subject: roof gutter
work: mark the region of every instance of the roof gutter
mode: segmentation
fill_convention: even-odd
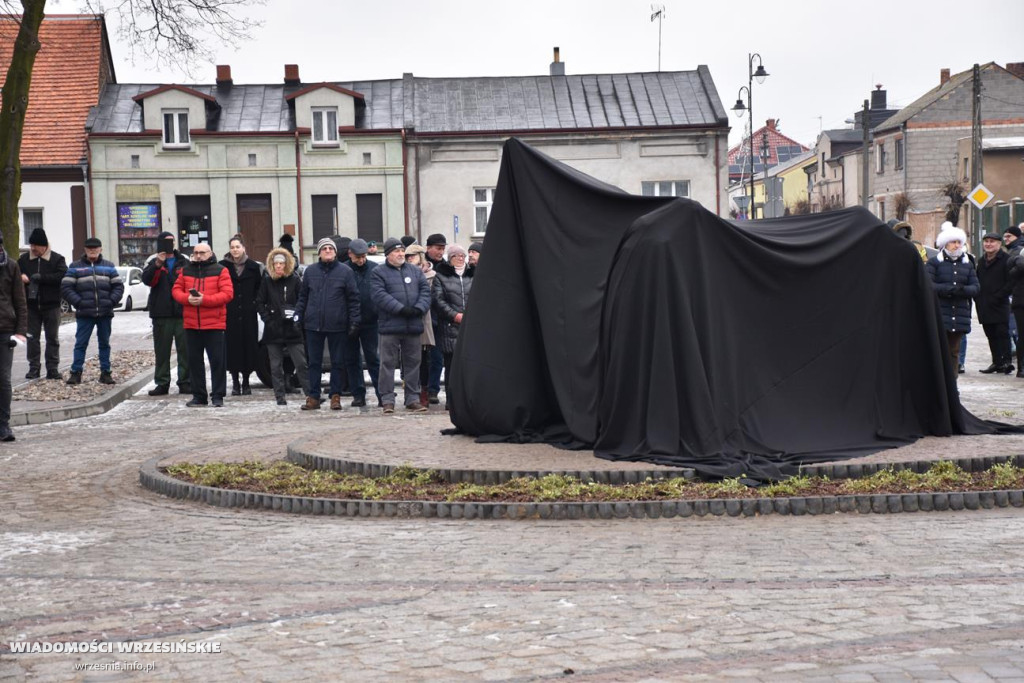
[[[95,209],[93,193],[93,184],[91,180],[92,159],[91,154],[91,147],[87,142],[86,146],[87,150],[87,168],[83,170],[83,175],[88,187],[88,194],[87,192],[89,207],[89,231],[90,237],[96,237],[96,230]],[[116,233],[116,225],[115,227],[115,235]]]
[[[295,145],[296,179],[297,220],[296,230],[298,241],[298,250],[297,255],[300,264],[303,263],[303,233],[302,208],[301,173],[301,158],[299,134],[297,129],[294,134]]]

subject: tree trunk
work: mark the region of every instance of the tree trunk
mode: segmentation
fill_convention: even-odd
[[[0,99],[0,230],[6,250],[16,258],[20,244],[18,206],[21,193],[20,164],[20,151],[26,113],[28,106],[32,71],[35,59],[40,47],[38,32],[44,16],[45,0],[22,0],[23,13],[19,32],[15,42],[10,65],[4,82]]]

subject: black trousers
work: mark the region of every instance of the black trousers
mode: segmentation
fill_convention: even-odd
[[[209,397],[223,399],[226,393],[226,374],[224,354],[224,330],[200,330],[186,329],[186,339],[192,395],[195,400],[206,403]],[[208,397],[205,373],[204,351],[210,365],[211,379],[211,389]]]
[[[30,371],[39,372],[41,363],[41,335],[45,335],[45,367],[48,372],[56,372],[59,368],[59,332],[61,313],[59,307],[43,311],[39,311],[35,304],[29,303],[28,311],[27,359]]]
[[[983,324],[983,329],[988,340],[993,363],[998,367],[1002,367],[1011,364],[1011,352],[1008,323],[1001,323],[997,324]]]

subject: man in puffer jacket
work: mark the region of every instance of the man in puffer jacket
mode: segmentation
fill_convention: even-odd
[[[393,413],[395,403],[394,374],[399,362],[403,370],[405,407],[412,412],[424,412],[429,408],[420,401],[419,367],[420,363],[420,336],[423,331],[423,315],[429,310],[431,302],[430,288],[420,268],[405,262],[405,250],[399,239],[391,238],[384,243],[385,264],[374,269],[370,276],[371,298],[377,309],[380,338],[380,370],[378,379],[382,410],[386,414]]]
[[[940,232],[936,242],[940,252],[928,261],[927,268],[934,290],[938,297],[953,370],[957,368],[961,340],[971,330],[972,299],[980,293],[980,285],[975,269],[966,252],[966,234],[959,228],[949,225]]]
[[[222,407],[226,389],[225,343],[224,339],[227,315],[227,304],[233,299],[234,289],[230,274],[224,266],[218,263],[210,245],[204,242],[194,247],[190,262],[176,279],[172,288],[172,297],[183,307],[183,324],[186,336],[192,399],[185,404],[188,408],[208,405],[208,397],[214,407]],[[206,389],[204,352],[210,364],[211,384],[209,396]]]
[[[111,374],[110,351],[110,337],[114,308],[120,301],[124,292],[123,282],[113,263],[102,258],[102,244],[98,238],[90,237],[84,242],[85,256],[70,265],[61,283],[61,295],[75,308],[77,328],[71,371],[66,382],[70,385],[81,384],[82,372],[84,366],[86,350],[94,328],[97,332],[101,373],[99,381],[105,384],[115,384]]]

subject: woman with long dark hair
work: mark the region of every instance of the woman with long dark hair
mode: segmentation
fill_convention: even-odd
[[[258,356],[258,316],[257,297],[262,277],[262,264],[248,258],[242,236],[237,234],[229,241],[229,253],[220,263],[229,271],[234,290],[234,296],[227,306],[227,318],[225,334],[225,351],[227,371],[232,375],[232,395],[250,395],[249,377],[255,368]]]

